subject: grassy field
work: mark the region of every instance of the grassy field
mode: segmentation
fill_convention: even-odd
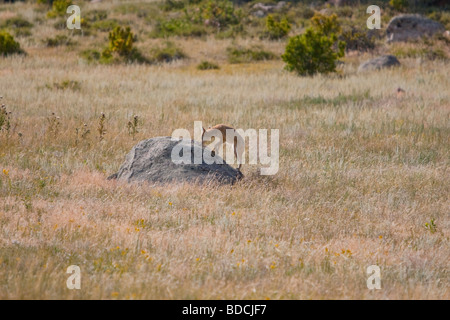
[[[373,53],[348,54],[338,75],[300,77],[284,71],[281,59],[230,65],[225,49],[232,45],[250,46],[256,43],[280,56],[287,41],[272,41],[252,37],[220,38],[210,34],[200,38],[175,37],[171,39],[189,58],[161,64],[89,64],[81,58],[80,51],[106,44],[107,32],[72,36],[68,30],[56,31],[40,6],[29,3],[0,5],[0,19],[20,15],[32,21],[42,20],[32,28],[33,35],[16,37],[28,55],[0,57],[0,95],[10,114],[11,128],[0,133],[0,299],[449,299],[450,173],[450,61],[404,56],[399,68],[362,74],[356,72],[359,63],[371,57]],[[140,140],[158,136],[169,136],[177,127],[192,130],[194,121],[202,121],[206,126],[226,122],[238,128],[280,129],[280,170],[275,176],[259,176],[257,166],[243,165],[244,179],[232,187],[207,187],[175,184],[164,186],[133,185],[105,179],[118,169],[128,151]],[[143,20],[136,19],[133,26],[139,36],[138,47],[145,53],[166,40],[150,37]],[[137,13],[116,11],[117,1],[85,5],[82,10],[104,9],[120,18],[133,20]],[[381,267],[381,290],[368,290],[366,268],[372,264]],[[68,290],[66,267],[77,264],[81,269],[81,290]],[[72,37],[77,44],[70,46],[47,47],[42,40],[60,33]],[[377,54],[425,46],[420,43],[376,47]],[[217,62],[221,69],[201,71],[195,67],[204,59]],[[139,120],[138,133],[131,135],[126,124],[137,114]],[[98,132],[101,113],[106,115],[104,135]],[[397,87],[405,89],[405,95],[397,97]]]

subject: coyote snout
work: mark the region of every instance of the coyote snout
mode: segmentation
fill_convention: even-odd
[[[232,143],[234,148],[234,154],[237,160],[238,164],[238,170],[240,171],[242,163],[242,155],[244,151],[244,140],[242,137],[233,127],[222,124],[219,124],[213,127],[209,127],[206,131],[202,126],[203,131],[202,134],[202,145],[205,146],[205,142],[203,139],[205,133],[210,133],[214,136],[214,130],[220,131],[222,137],[222,141],[214,146],[214,150],[218,147],[222,147],[224,142],[227,143]],[[230,139],[227,138],[227,133],[228,131],[228,136]]]

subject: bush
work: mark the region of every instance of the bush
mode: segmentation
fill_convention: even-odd
[[[33,33],[31,33],[31,29],[34,25],[27,20],[21,17],[14,17],[6,20],[2,25],[2,27],[12,30],[16,36],[29,36]]]
[[[314,30],[313,28],[308,28],[304,34],[292,37],[289,40],[282,58],[286,65],[285,69],[289,71],[294,71],[301,76],[312,75],[319,73],[328,73],[336,71],[336,63],[339,58],[344,56],[345,43],[339,41],[337,43],[337,37],[334,33],[327,37],[323,32]],[[336,42],[338,47],[336,51],[333,48]]]
[[[325,36],[329,36],[333,34],[339,34],[341,30],[341,26],[338,20],[337,14],[333,14],[329,16],[326,16],[320,13],[316,13],[311,19],[311,23],[313,28],[324,34]]]
[[[27,20],[21,17],[13,17],[15,18],[10,18],[5,21],[3,25],[5,26],[3,27],[20,28],[30,28],[34,25]]]
[[[447,31],[448,30],[450,29],[450,12],[449,12],[434,11],[428,15],[429,18],[433,20],[437,21],[443,24]]]
[[[408,6],[408,0],[390,0],[389,2],[390,6],[394,8],[395,10],[400,11],[404,11]]]
[[[163,11],[167,11],[178,10],[183,9],[185,7],[185,3],[183,1],[177,0],[165,0],[163,4],[162,3],[161,8]]]
[[[55,47],[65,45],[70,46],[68,45],[73,45],[75,44],[70,38],[65,35],[57,35],[53,38],[47,38],[44,40],[43,41],[46,45],[48,47]]]
[[[51,6],[53,4],[54,0],[37,0],[37,3],[40,4],[46,4]]]
[[[240,23],[243,16],[242,10],[235,10],[233,2],[226,0],[209,0],[203,7],[201,10],[203,19],[207,19],[208,25],[216,27],[222,29],[230,25],[236,25]]]
[[[106,20],[108,16],[107,11],[103,10],[91,10],[93,11],[89,11],[86,15],[86,20],[88,20],[90,22],[94,22],[99,21]]]
[[[364,30],[359,30],[353,27],[350,27],[343,30],[338,38],[346,43],[346,51],[353,50],[362,51],[366,51],[371,50],[375,48],[375,43],[373,38],[369,37],[367,32]]]
[[[99,61],[101,57],[101,53],[99,51],[90,49],[82,52],[81,55],[88,63],[93,63],[91,62]]]
[[[54,82],[53,85],[46,85],[46,87],[50,89],[53,88],[60,90],[64,90],[68,89],[72,90],[77,91],[81,89],[81,85],[80,82],[72,80],[64,80],[60,82]]]
[[[108,32],[115,29],[115,28],[120,26],[118,22],[119,21],[117,21],[113,19],[109,19],[105,20],[100,20],[93,22],[91,26],[90,27],[95,30],[103,31],[104,32]]]
[[[266,32],[267,34],[270,39],[280,39],[286,37],[289,32],[291,28],[291,25],[286,18],[284,18],[280,21],[276,21],[272,15],[268,15],[266,19]]]
[[[272,60],[276,58],[276,56],[274,53],[263,50],[260,46],[255,46],[251,48],[233,47],[227,48],[228,60],[231,63],[246,63],[255,61]]]
[[[130,27],[122,28],[121,26],[117,26],[110,32],[108,37],[109,41],[109,46],[108,48],[112,53],[117,52],[121,56],[129,56],[133,48],[133,44],[136,40],[136,36],[131,31]]]
[[[207,70],[220,69],[218,65],[217,64],[206,61],[202,61],[198,66],[197,64],[197,69],[200,70]]]
[[[430,46],[426,46],[422,45],[422,46],[402,44],[396,44],[391,48],[390,52],[399,58],[420,58],[430,60],[434,60],[438,59],[443,60],[448,60],[446,53],[442,49],[438,48],[434,48]]]
[[[129,27],[124,28],[119,25],[110,32],[108,37],[109,41],[108,47],[102,53],[99,61],[102,63],[125,62],[128,63],[132,62],[145,63],[149,62],[147,58],[142,55],[137,49],[133,47],[134,43],[137,39]]]
[[[202,25],[193,24],[192,22],[186,19],[176,18],[168,20],[162,20],[158,21],[152,33],[152,37],[160,37],[164,38],[170,36],[176,35],[177,36],[191,36],[200,37],[207,34],[206,28]]]
[[[50,18],[55,18],[59,16],[63,16],[66,15],[66,11],[69,6],[72,5],[72,1],[70,0],[54,0],[52,4],[52,10],[47,13],[47,17]]]
[[[19,43],[14,40],[13,36],[11,36],[8,32],[4,31],[0,31],[0,55],[5,56],[13,54],[23,54],[25,53],[21,48]]]
[[[170,62],[175,60],[182,59],[186,57],[185,53],[179,48],[175,46],[172,42],[166,42],[166,46],[163,48],[156,48],[152,50],[152,57],[153,61],[161,63],[166,62]]]

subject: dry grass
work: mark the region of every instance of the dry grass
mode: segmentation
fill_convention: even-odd
[[[359,62],[368,56],[349,57],[342,76],[302,78],[284,72],[281,61],[239,65],[227,65],[225,49],[232,41],[208,38],[204,40],[176,40],[191,59],[160,66],[117,65],[113,66],[87,65],[79,61],[79,55],[64,48],[46,48],[38,43],[24,42],[28,56],[1,58],[0,63],[0,93],[12,114],[12,130],[0,134],[0,298],[5,299],[265,299],[450,299],[448,288],[450,181],[449,166],[450,124],[450,65],[444,61],[425,61],[419,66],[414,59],[403,59],[401,68],[362,75],[355,72]],[[259,176],[256,167],[244,165],[245,180],[233,187],[174,185],[162,187],[111,182],[105,178],[117,170],[130,148],[140,140],[156,136],[169,135],[177,128],[193,129],[195,119],[207,124],[228,123],[240,128],[280,128],[280,170],[276,176]],[[366,286],[366,268],[373,263],[381,267],[382,290],[370,291]],[[82,274],[81,290],[67,290],[68,265],[80,265]],[[221,70],[199,71],[195,65],[206,58],[220,62]],[[143,121],[134,140],[128,133],[127,124],[135,114]],[[106,114],[106,134],[101,142],[96,130],[101,112]],[[80,89],[59,89],[52,84],[76,80]],[[284,44],[266,42],[266,47],[278,53]],[[432,218],[436,221],[437,232],[424,227]],[[399,86],[406,90],[406,97],[396,98],[396,90]],[[59,118],[57,127],[46,119],[53,113]],[[150,48],[152,39],[139,44]],[[91,132],[84,137],[80,136],[83,129]],[[10,5],[12,11],[20,9],[18,5]]]

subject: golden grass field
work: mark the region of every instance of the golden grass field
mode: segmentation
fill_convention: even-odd
[[[0,299],[449,299],[450,173],[450,63],[444,60],[401,59],[402,66],[396,69],[360,74],[355,69],[371,54],[359,54],[346,57],[341,75],[302,77],[284,71],[282,60],[232,65],[226,62],[225,49],[233,40],[203,39],[174,39],[190,58],[163,65],[88,65],[79,58],[79,47],[88,47],[104,37],[76,37],[79,46],[47,48],[38,40],[55,32],[49,23],[34,29],[32,38],[18,38],[28,55],[0,57],[0,95],[11,113],[12,125],[10,133],[0,132]],[[133,185],[105,179],[117,171],[129,150],[140,140],[158,136],[169,136],[177,128],[193,129],[193,121],[203,121],[205,126],[226,123],[242,129],[280,129],[280,169],[275,176],[259,176],[257,166],[243,165],[244,179],[234,186],[199,186],[174,184],[165,186]],[[3,4],[0,17],[20,13],[31,19],[37,14],[32,4]],[[366,267],[377,264],[381,269],[381,290],[368,290]],[[68,290],[66,268],[77,264],[81,269],[81,290]],[[221,70],[198,71],[195,66],[205,58],[219,62]],[[135,114],[140,118],[139,133],[133,138],[128,131],[127,124]],[[285,42],[257,41],[281,55]],[[102,111],[106,115],[104,140],[100,140],[97,127]],[[77,80],[78,88],[59,89],[53,84]],[[143,39],[138,45],[145,50],[161,40]],[[406,95],[397,98],[397,87],[405,89]],[[237,39],[237,43],[250,43],[257,40]],[[96,4],[108,8],[112,2]],[[83,139],[82,130],[91,130]]]

